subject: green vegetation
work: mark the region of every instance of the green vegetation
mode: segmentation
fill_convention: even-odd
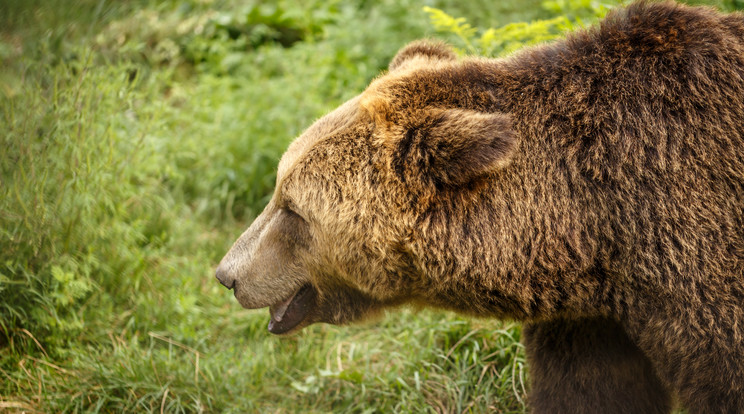
[[[471,26],[464,17],[456,18],[439,9],[424,6],[424,11],[430,14],[433,25],[441,32],[454,34],[461,43],[465,45],[466,50],[469,54],[489,56],[498,56],[508,54],[526,46],[533,45],[560,38],[568,31],[575,30],[583,27],[583,18],[590,22],[594,22],[605,15],[609,9],[608,5],[585,0],[563,0],[559,1],[547,1],[543,3],[543,8],[553,11],[557,16],[547,19],[536,19],[529,22],[512,22],[498,28],[489,28],[478,34],[479,30]]]
[[[0,354],[0,410],[35,412],[472,412],[523,412],[526,377],[518,324],[473,320],[435,311],[402,311],[372,325],[348,327],[312,326],[296,337],[280,339],[266,333],[267,311],[244,311],[212,277],[215,264],[271,196],[276,164],[286,145],[316,118],[362,90],[405,42],[429,35],[443,36],[465,52],[499,55],[592,22],[606,11],[605,5],[585,0],[475,2],[398,0],[366,1],[137,0],[123,3],[99,0],[9,0],[0,4]],[[737,0],[718,6],[735,7]]]

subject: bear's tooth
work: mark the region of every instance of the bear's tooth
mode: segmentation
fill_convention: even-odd
[[[281,322],[286,312],[288,307],[295,295],[291,295],[288,299],[278,304],[274,306],[276,306],[272,311],[272,318],[277,322]]]

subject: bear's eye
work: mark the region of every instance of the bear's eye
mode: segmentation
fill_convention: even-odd
[[[289,203],[282,207],[283,212],[288,216],[293,219],[298,219],[302,221],[302,222],[306,222],[305,218],[300,214],[296,211],[296,209],[293,204]]]
[[[281,229],[284,239],[291,241],[293,246],[298,247],[307,247],[310,240],[310,236],[309,227],[306,220],[291,207],[281,207],[281,213],[282,211],[280,223]]]

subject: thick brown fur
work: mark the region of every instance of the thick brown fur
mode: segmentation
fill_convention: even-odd
[[[302,321],[285,328],[292,331],[315,322],[347,323],[404,303],[450,309],[470,315],[524,320],[524,338],[534,380],[529,402],[536,413],[665,413],[675,398],[692,413],[744,413],[744,16],[667,3],[638,3],[612,13],[597,27],[570,35],[566,40],[522,51],[508,59],[457,59],[445,45],[417,41],[397,54],[388,73],[375,80],[363,94],[317,122],[291,146],[279,165],[276,193],[264,212],[237,242],[218,268],[218,279],[234,291],[243,307],[272,307],[272,319],[280,302]],[[312,298],[295,305],[292,297],[301,286],[312,286]]]

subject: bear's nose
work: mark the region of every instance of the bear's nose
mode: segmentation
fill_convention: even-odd
[[[229,289],[233,289],[235,285],[236,280],[231,274],[227,267],[222,264],[220,264],[216,270],[216,277],[220,283]]]

